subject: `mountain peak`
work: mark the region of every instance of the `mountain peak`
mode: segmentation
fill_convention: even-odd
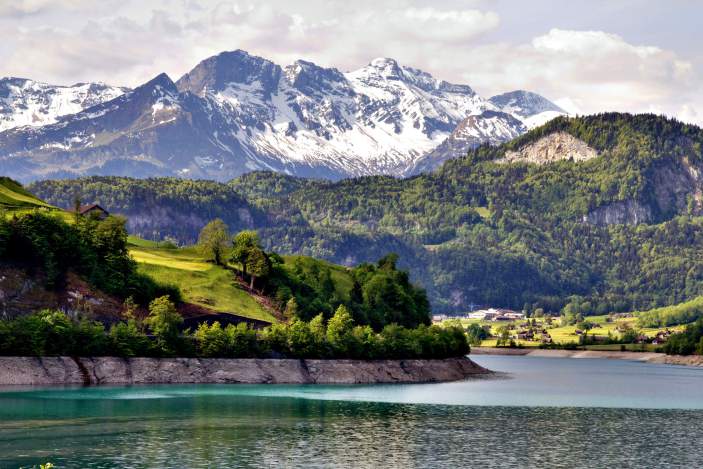
[[[264,58],[253,55],[241,50],[223,52],[204,60],[178,80],[177,86],[180,91],[188,91],[201,96],[210,91],[222,91],[232,84],[250,85],[258,81],[265,95],[270,95],[275,89],[282,72],[281,67]]]
[[[524,117],[528,117],[545,112],[550,111],[558,113],[567,114],[564,110],[546,98],[536,93],[523,90],[516,90],[491,97],[488,101],[504,111]]]
[[[402,68],[401,68],[396,60],[391,58],[383,57],[379,57],[371,61],[366,68],[374,69],[381,75],[388,78],[402,78],[403,74]]]

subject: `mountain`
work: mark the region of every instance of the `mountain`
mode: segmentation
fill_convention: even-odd
[[[481,114],[469,116],[458,125],[445,141],[425,154],[414,163],[411,174],[419,174],[437,169],[445,162],[451,159],[466,155],[471,149],[483,144],[497,145],[511,140],[526,132],[527,128],[520,119],[501,111],[485,110]]]
[[[193,242],[204,219],[220,217],[235,230],[246,227],[256,229],[268,250],[316,256],[345,266],[376,260],[389,252],[399,253],[401,266],[410,270],[411,279],[425,286],[435,311],[466,311],[473,304],[557,311],[568,303],[585,313],[637,310],[678,303],[703,294],[703,129],[658,116],[615,113],[576,118],[558,118],[502,145],[473,148],[466,157],[449,160],[436,171],[405,179],[383,176],[362,177],[334,182],[298,178],[270,172],[253,172],[224,183],[170,179],[87,178],[65,181],[42,181],[29,188],[51,204],[69,206],[72,194],[80,194],[84,202],[97,202],[140,223],[131,227],[134,233],[150,237],[175,235],[185,242]],[[190,217],[199,222],[183,223]]]
[[[21,78],[0,78],[0,132],[20,126],[41,126],[54,123],[62,116],[78,113],[90,107],[113,99],[124,93],[128,89],[109,86],[102,83],[82,83],[69,86],[56,86]]]
[[[410,173],[417,174],[434,170],[440,167],[445,161],[465,155],[472,149],[483,144],[496,145],[507,142],[525,133],[529,130],[560,116],[569,115],[566,111],[540,95],[527,91],[519,90],[491,97],[488,101],[489,109],[479,114],[467,116],[442,143],[424,155],[415,162]]]
[[[535,93],[522,90],[518,90],[490,97],[489,102],[504,112],[509,114],[522,121],[525,126],[529,129],[539,126],[558,116],[568,114],[563,109],[545,98]]]
[[[449,83],[388,58],[377,58],[361,69],[346,73],[302,60],[283,68],[266,59],[238,50],[207,58],[174,83],[165,73],[133,90],[105,88],[103,93],[75,101],[72,113],[58,113],[56,104],[46,104],[48,116],[33,127],[15,127],[28,119],[10,111],[7,130],[0,134],[0,160],[7,174],[23,180],[84,175],[173,176],[227,180],[250,171],[269,170],[300,176],[337,180],[344,177],[377,174],[403,176],[416,173],[418,168],[433,169],[444,160],[464,155],[468,149],[482,143],[499,144],[527,131],[525,122],[539,106],[520,108],[509,100],[495,104],[478,96],[469,86]],[[528,105],[540,97],[539,104],[553,112],[557,107],[538,95],[522,98]],[[38,91],[37,100],[51,101]],[[431,153],[442,144],[441,154]],[[47,87],[46,95],[56,93]],[[100,85],[81,85],[98,89]]]

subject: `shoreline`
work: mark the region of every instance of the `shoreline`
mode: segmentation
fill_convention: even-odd
[[[657,364],[662,364],[688,366],[703,367],[703,356],[697,355],[667,355],[663,353],[647,352],[619,351],[577,350],[514,348],[476,347],[472,347],[471,352],[472,355],[502,355],[581,359],[585,358],[596,359],[614,359],[634,361]]]
[[[70,357],[0,357],[0,386],[33,385],[87,385],[178,384],[372,384],[448,382],[494,374],[466,357],[439,359],[377,360],[268,359],[167,358]]]

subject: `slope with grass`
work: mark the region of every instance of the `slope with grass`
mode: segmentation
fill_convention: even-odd
[[[233,314],[238,316],[270,322],[276,322],[274,312],[256,300],[235,278],[232,271],[205,261],[192,247],[184,248],[164,247],[152,242],[130,237],[129,251],[138,264],[138,271],[162,283],[178,286],[185,302],[194,304],[215,312]]]

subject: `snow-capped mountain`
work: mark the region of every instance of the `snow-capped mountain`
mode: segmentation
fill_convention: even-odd
[[[87,108],[113,99],[128,91],[123,88],[113,87],[100,83],[82,83],[70,86],[56,86],[21,78],[7,78],[0,78],[0,132],[12,128],[22,126],[40,126],[57,122],[58,117],[77,113]]]
[[[417,174],[432,171],[440,166],[447,160],[466,155],[469,150],[485,143],[496,145],[506,142],[524,133],[528,130],[522,121],[511,115],[501,111],[487,110],[477,115],[471,115],[464,119],[444,141],[436,147],[428,152],[416,161],[408,174]]]
[[[103,93],[86,94],[83,100],[69,100],[77,111],[60,113],[57,109],[67,109],[46,98],[31,101],[45,103],[45,125],[15,127],[25,122],[17,117],[5,132],[0,133],[0,165],[3,173],[23,180],[91,174],[117,174],[135,176],[173,175],[226,180],[251,170],[268,169],[303,176],[337,178],[373,174],[407,175],[421,169],[432,169],[438,162],[465,154],[465,149],[483,142],[500,143],[526,131],[525,121],[535,109],[543,109],[526,99],[484,100],[468,86],[448,83],[414,68],[402,66],[388,58],[376,59],[363,68],[345,73],[301,60],[285,68],[241,50],[209,57],[174,83],[165,73],[132,90],[96,85],[82,85],[90,89],[102,86]],[[427,156],[442,148],[441,155]],[[106,100],[111,91],[116,97]]]
[[[495,145],[506,142],[556,117],[568,114],[564,110],[545,98],[535,93],[522,90],[518,90],[491,97],[488,101],[487,110],[477,115],[470,115],[458,125],[450,135],[439,145],[417,160],[407,174],[415,174],[431,171],[437,168],[447,160],[466,155],[469,150],[485,143]]]
[[[567,114],[567,112],[552,102],[541,96],[532,92],[521,90],[517,90],[490,97],[489,102],[504,112],[509,114],[522,121],[525,126],[529,129],[539,126],[556,117]]]

